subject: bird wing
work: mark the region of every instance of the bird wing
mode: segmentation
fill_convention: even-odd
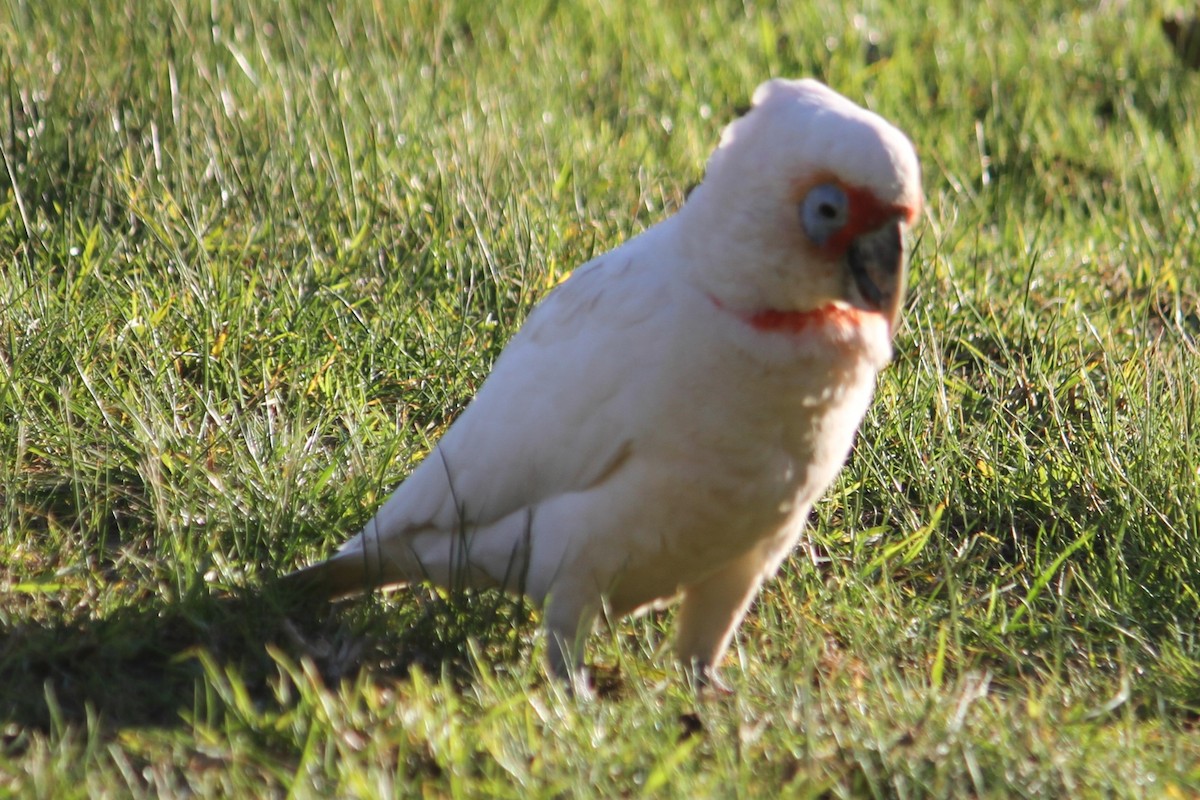
[[[533,507],[549,498],[598,485],[633,454],[639,419],[643,422],[664,347],[663,322],[670,315],[670,288],[660,264],[644,256],[647,243],[637,239],[588,263],[557,288],[532,312],[526,323],[501,354],[478,394],[433,450],[383,506],[365,530],[343,546],[341,553],[361,551],[366,530],[383,542],[422,532],[479,529],[520,509]]]

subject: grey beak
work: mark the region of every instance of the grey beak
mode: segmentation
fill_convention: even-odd
[[[894,323],[903,287],[903,244],[900,221],[896,220],[862,235],[852,241],[847,251],[847,260],[850,273],[863,300],[872,308],[883,313]]]

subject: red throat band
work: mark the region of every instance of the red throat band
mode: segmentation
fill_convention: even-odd
[[[797,334],[819,327],[853,328],[864,324],[866,316],[876,316],[877,314],[841,304],[828,304],[814,309],[794,310],[765,309],[746,314],[734,312],[715,298],[710,298],[717,308],[737,314],[752,327],[759,331]]]

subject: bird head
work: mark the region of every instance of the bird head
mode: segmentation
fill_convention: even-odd
[[[706,255],[699,257],[708,291],[720,305],[760,319],[787,319],[787,315],[833,310],[845,319],[877,315],[887,322],[888,337],[894,331],[902,301],[905,279],[903,232],[919,215],[922,205],[919,163],[910,141],[894,126],[815,80],[772,80],[757,88],[750,111],[727,127],[709,162],[705,178],[680,214],[690,217],[692,239],[703,234]]]

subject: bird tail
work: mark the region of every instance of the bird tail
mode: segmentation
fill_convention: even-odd
[[[378,563],[372,564],[361,550],[337,553],[327,560],[284,575],[280,583],[284,591],[299,596],[333,600],[366,593],[385,585],[396,585],[396,580],[381,574]]]

